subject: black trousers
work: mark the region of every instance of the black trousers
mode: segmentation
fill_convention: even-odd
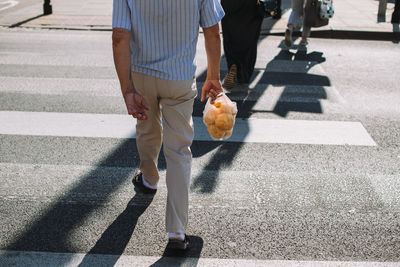
[[[400,0],[396,0],[395,3],[394,12],[393,10],[391,22],[394,23],[399,23],[400,21]]]
[[[257,0],[221,0],[221,4],[225,12],[225,16],[222,20],[223,44],[228,67],[229,69],[234,64],[236,64],[238,69],[237,76],[238,83],[249,83],[254,70],[254,68],[257,56],[257,45],[263,19],[257,11]]]

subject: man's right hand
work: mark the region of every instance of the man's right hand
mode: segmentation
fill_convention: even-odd
[[[129,92],[130,93],[126,93],[123,95],[127,109],[129,115],[131,115],[135,118],[139,120],[148,120],[148,116],[146,115],[145,110],[150,110],[149,106],[146,103],[144,99],[141,95],[137,93]]]
[[[129,30],[121,28],[114,28],[112,33],[113,49],[113,54],[115,67],[117,72],[120,83],[121,89],[126,106],[129,114],[136,118],[140,120],[147,120],[148,116],[146,115],[145,110],[149,110],[149,106],[148,106],[143,98],[140,94],[136,93],[133,83],[132,78],[130,56],[130,39],[131,33]]]

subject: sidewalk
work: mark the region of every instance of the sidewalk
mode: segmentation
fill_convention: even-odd
[[[41,15],[43,2],[42,0],[38,0],[28,9],[24,9],[13,12],[16,7],[10,8],[7,14],[0,19],[0,26],[14,27],[57,29],[94,30],[111,30],[112,1],[108,0],[95,0],[84,2],[77,0],[51,0],[51,4],[53,9],[53,14],[45,16]],[[378,22],[378,12],[379,0],[334,0],[335,13],[334,17],[327,26],[319,28],[312,28],[312,35],[317,36],[335,33],[338,35],[346,33],[350,35],[353,33],[370,35],[373,40],[375,35],[386,36],[390,38],[394,38],[393,31],[399,31],[397,24],[397,28],[390,23],[391,15],[393,11],[394,7],[393,1],[388,1],[385,20],[382,22]],[[282,3],[283,14],[281,20],[274,20],[270,18],[265,19],[262,28],[262,34],[274,34],[279,35],[284,33],[287,21],[290,14],[290,0],[283,0]]]
[[[385,21],[378,23],[378,12],[379,0],[338,0],[334,1],[333,0],[335,11],[334,17],[330,20],[329,25],[319,28],[313,28],[312,31],[345,31],[368,32],[393,32],[393,27],[390,22],[392,13],[394,8],[394,4],[388,1]],[[263,29],[264,33],[270,32],[271,33],[280,33],[285,31],[287,22],[290,15],[290,1],[282,0],[282,6],[284,13],[281,19],[274,24],[274,20],[270,19],[264,20]]]

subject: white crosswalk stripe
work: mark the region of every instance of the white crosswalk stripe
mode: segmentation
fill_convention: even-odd
[[[0,1],[0,11],[7,10],[5,9],[11,8],[17,5],[18,3],[18,1],[14,0],[4,0]]]
[[[233,142],[281,143],[296,144],[348,145],[377,146],[360,122],[323,121],[285,120],[261,119],[243,119],[237,118],[235,125],[235,129],[228,141]],[[135,129],[136,121],[127,115],[97,114],[55,113],[0,111],[0,134],[24,135],[62,136],[116,138],[136,138]],[[200,117],[194,117],[195,136],[195,140],[208,141],[213,141],[208,132]]]
[[[259,260],[237,259],[194,258],[174,259],[164,259],[159,257],[115,255],[95,255],[97,254],[88,255],[77,253],[73,254],[63,253],[27,252],[0,251],[0,258],[4,257],[4,263],[8,266],[41,266],[45,267],[50,266],[54,266],[68,258],[68,263],[63,266],[79,266],[86,256],[91,266],[109,266],[110,262],[114,267],[132,267],[153,266],[152,263],[156,266],[196,266],[200,267],[205,266],[234,267],[239,267],[243,266],[250,267],[263,267],[267,266],[272,267],[284,266],[291,267],[312,267],[316,266],[323,267],[334,267],[338,266],[343,267],[393,267],[400,265],[395,262],[364,262],[360,261],[356,262],[336,261],[305,261],[283,260]]]

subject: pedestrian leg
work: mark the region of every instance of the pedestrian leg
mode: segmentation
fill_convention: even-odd
[[[156,89],[155,78],[147,75],[137,73],[133,73],[133,79],[135,87],[138,93],[141,94],[150,108],[146,113],[149,119],[147,120],[137,120],[136,131],[136,143],[140,159],[140,171],[142,172],[145,179],[150,185],[155,185],[158,183],[159,177],[157,166],[159,154],[162,143],[162,128],[160,107]]]
[[[400,0],[396,0],[395,3],[395,5],[394,10],[392,14],[391,23],[395,23],[399,24],[400,22]]]
[[[159,88],[163,88],[162,97],[160,101],[162,108],[162,113],[164,121],[163,141],[163,149],[166,160],[167,166],[166,180],[168,193],[167,198],[166,221],[166,228],[167,232],[185,234],[188,218],[189,189],[190,183],[192,155],[190,148],[194,135],[192,116],[194,100],[197,94],[196,83],[194,78],[186,81],[160,81]]]

